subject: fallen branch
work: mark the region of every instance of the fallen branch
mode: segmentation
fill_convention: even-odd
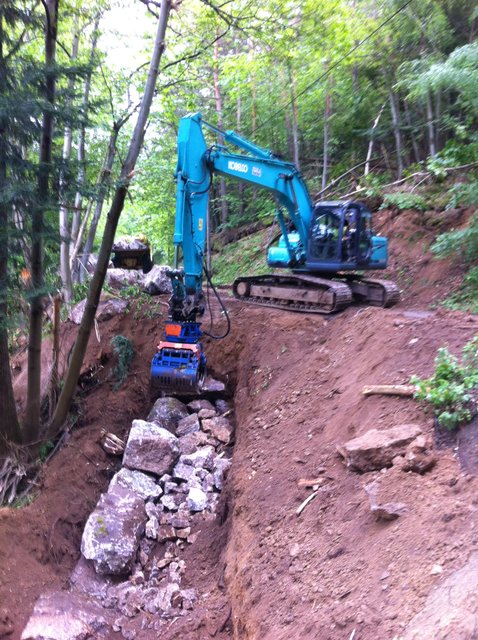
[[[319,491],[315,491],[305,499],[297,509],[296,511],[296,515],[299,516],[309,503],[315,498]]]
[[[299,479],[297,485],[298,483],[298,487],[305,488],[316,488],[316,487],[324,482],[324,477],[319,477],[321,478],[305,479]]]
[[[416,392],[418,388],[414,385],[371,385],[363,387],[362,394],[366,396],[373,395],[396,395],[406,397],[412,397]]]

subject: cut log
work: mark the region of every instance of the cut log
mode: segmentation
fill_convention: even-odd
[[[369,385],[363,387],[362,394],[366,396],[373,395],[396,395],[406,397],[412,397],[416,392],[418,388],[414,385]]]

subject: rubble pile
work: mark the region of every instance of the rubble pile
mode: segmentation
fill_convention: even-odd
[[[70,592],[48,592],[40,598],[22,635],[22,640],[39,640],[43,635],[37,630],[48,628],[48,638],[67,640],[83,638],[88,629],[95,628],[98,639],[113,631],[120,632],[124,638],[131,640],[137,637],[138,630],[159,630],[172,620],[192,611],[200,596],[194,588],[181,588],[182,578],[187,568],[180,554],[185,545],[193,544],[204,520],[215,518],[219,498],[231,462],[228,455],[233,436],[233,427],[229,419],[231,408],[225,400],[217,400],[215,404],[205,399],[198,399],[186,405],[174,398],[160,398],[156,402],[146,420],[134,420],[127,440],[121,469],[113,476],[106,493],[102,494],[84,529],[81,546],[82,556],[70,579]]]

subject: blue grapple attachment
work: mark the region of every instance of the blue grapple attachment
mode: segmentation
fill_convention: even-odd
[[[164,334],[164,340],[159,343],[157,352],[152,361],[151,368],[151,389],[153,396],[170,394],[186,396],[200,394],[206,373],[206,357],[203,351],[202,345],[199,341],[201,336],[200,323],[194,322],[178,322],[170,321],[166,323]]]

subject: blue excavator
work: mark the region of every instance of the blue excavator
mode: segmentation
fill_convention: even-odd
[[[271,268],[287,269],[288,273],[237,278],[233,284],[233,295],[242,301],[288,310],[328,314],[341,310],[355,301],[385,307],[395,304],[399,298],[398,287],[391,281],[364,277],[359,273],[368,270],[381,270],[387,268],[388,240],[372,233],[372,214],[362,203],[351,201],[321,201],[314,205],[298,168],[233,131],[223,131],[205,122],[200,113],[181,118],[178,132],[177,183],[174,243],[176,248],[174,269],[169,272],[173,288],[164,335],[151,364],[151,381],[153,390],[176,395],[192,395],[200,392],[206,375],[206,359],[200,339],[203,334],[198,320],[206,310],[202,279],[210,279],[205,264],[205,251],[208,201],[213,175],[227,176],[269,191],[277,203],[276,216],[281,232],[277,245],[268,248],[267,262]],[[221,144],[207,145],[203,129],[209,129],[221,140]],[[183,269],[177,268],[180,248],[183,256]],[[239,148],[241,153],[233,153],[225,144]]]

